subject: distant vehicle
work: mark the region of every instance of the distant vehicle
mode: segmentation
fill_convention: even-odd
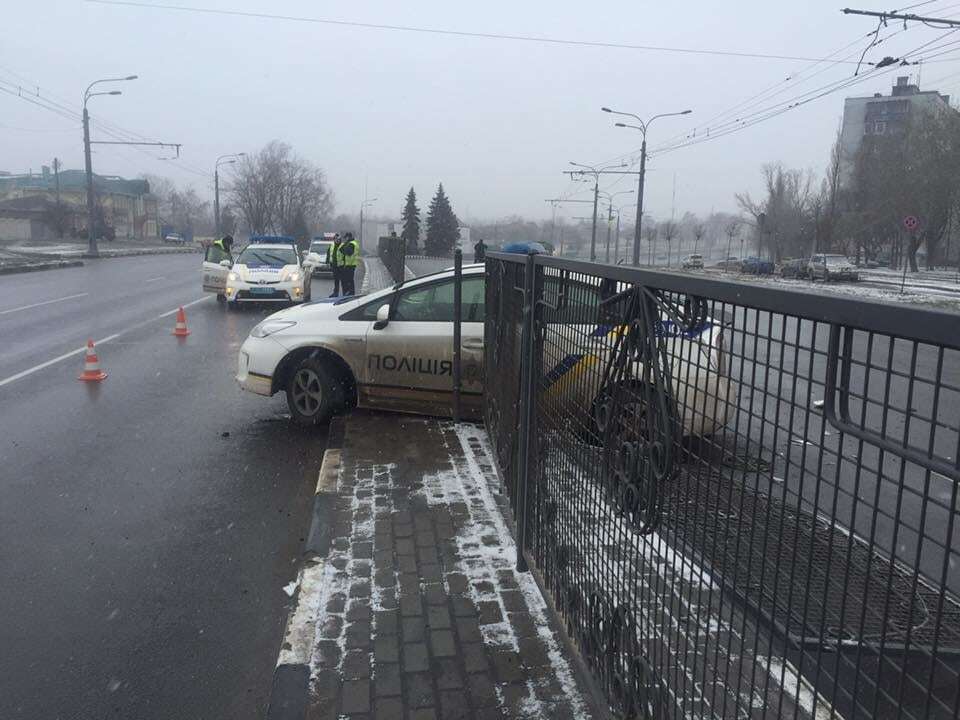
[[[169,233],[164,238],[165,243],[177,244],[182,245],[186,243],[185,237],[179,233]]]
[[[704,263],[703,256],[699,254],[690,254],[681,261],[681,267],[684,269],[704,269]]]
[[[329,232],[319,236],[315,236],[312,240],[308,250],[304,253],[304,263],[305,269],[313,275],[328,274],[332,275],[332,268],[327,261],[328,250],[332,247],[335,233]]]
[[[808,276],[808,261],[804,258],[797,258],[795,259],[788,259],[784,261],[781,267],[780,272],[781,277],[786,278],[806,279]]]
[[[716,267],[725,270],[739,270],[741,266],[741,262],[740,259],[734,256],[728,256],[726,259],[722,260],[716,264]]]
[[[757,257],[752,256],[744,259],[741,264],[741,272],[749,274],[762,275],[769,275],[774,273],[775,267],[772,261],[762,259]]]
[[[527,254],[531,253],[536,254],[549,254],[544,245],[538,242],[514,242],[502,245],[502,252],[508,253]]]
[[[808,263],[808,274],[814,280],[820,279],[826,282],[833,280],[840,280],[859,281],[860,277],[854,262],[844,255],[822,254],[815,254]]]

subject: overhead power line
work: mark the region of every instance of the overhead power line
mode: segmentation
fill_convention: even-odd
[[[791,61],[816,62],[820,58],[754,52],[647,45],[526,35],[457,30],[417,26],[338,20],[326,18],[190,6],[148,2],[134,2],[130,0],[85,0],[89,3],[145,9],[154,9],[235,17],[307,23],[343,27],[450,36],[489,40],[499,40],[543,44],[673,53]]]
[[[938,26],[942,28],[960,26],[960,20],[956,20],[945,18],[939,18],[922,16],[914,14],[895,12],[871,11],[845,8],[840,12],[850,15],[858,15],[878,18],[883,25],[890,20],[901,20],[905,22],[911,21],[933,26]]]

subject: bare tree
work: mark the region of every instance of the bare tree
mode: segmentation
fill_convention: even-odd
[[[809,222],[812,193],[813,175],[800,170],[786,169],[779,163],[763,165],[763,170],[766,198],[761,201],[754,201],[749,193],[735,194],[739,207],[755,219],[755,239],[758,251],[761,255],[766,251],[771,260],[780,261],[785,255],[796,256],[806,254],[810,247],[814,226]]]
[[[659,233],[657,224],[653,220],[648,220],[643,230],[643,233],[648,245],[648,250],[649,264],[654,266],[656,259],[656,243]]]
[[[660,224],[660,231],[667,244],[667,267],[670,267],[671,261],[671,245],[673,240],[678,236],[679,230],[678,224],[671,219]]]
[[[233,204],[241,215],[250,231],[256,234],[277,233],[301,236],[330,216],[333,210],[333,195],[321,170],[297,156],[289,145],[276,140],[269,143],[257,153],[246,156],[239,162],[229,193]]]
[[[692,228],[692,233],[694,240],[694,246],[693,251],[696,255],[701,242],[706,233],[706,225],[702,222],[696,222]]]
[[[725,226],[724,231],[727,237],[727,245],[726,256],[723,258],[725,263],[730,257],[732,243],[735,237],[739,236],[742,223],[741,219],[735,218],[729,221]],[[727,269],[725,264],[724,268]]]

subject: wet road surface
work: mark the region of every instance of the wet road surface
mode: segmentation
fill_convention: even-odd
[[[253,718],[263,716],[289,599],[282,588],[294,578],[326,438],[322,430],[299,430],[288,421],[284,397],[263,398],[242,392],[233,380],[237,350],[250,329],[271,311],[251,308],[230,313],[200,291],[199,255],[172,255],[89,261],[85,267],[0,277],[0,718]],[[114,337],[96,348],[108,377],[101,385],[77,382],[84,354],[74,352],[88,339]],[[191,336],[182,340],[171,336],[176,306],[201,300],[186,309]],[[330,292],[327,281],[314,281],[314,296]]]

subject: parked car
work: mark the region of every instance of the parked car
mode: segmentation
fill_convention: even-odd
[[[735,256],[728,256],[726,259],[722,260],[716,264],[716,267],[725,270],[739,270],[741,266],[741,260]]]
[[[772,261],[752,256],[744,259],[741,264],[741,272],[749,274],[762,275],[768,275],[773,274],[775,267]]]
[[[781,266],[780,271],[781,277],[786,278],[806,279],[808,276],[808,261],[804,258],[786,259]]]
[[[860,277],[855,263],[844,255],[816,254],[810,260],[808,264],[808,274],[814,280],[820,279],[828,282],[832,280],[840,280],[859,281]]]
[[[703,256],[699,254],[690,254],[681,261],[681,267],[684,269],[704,269],[704,263]]]
[[[167,243],[182,245],[186,243],[184,236],[179,233],[169,233],[164,238],[164,242]]]

